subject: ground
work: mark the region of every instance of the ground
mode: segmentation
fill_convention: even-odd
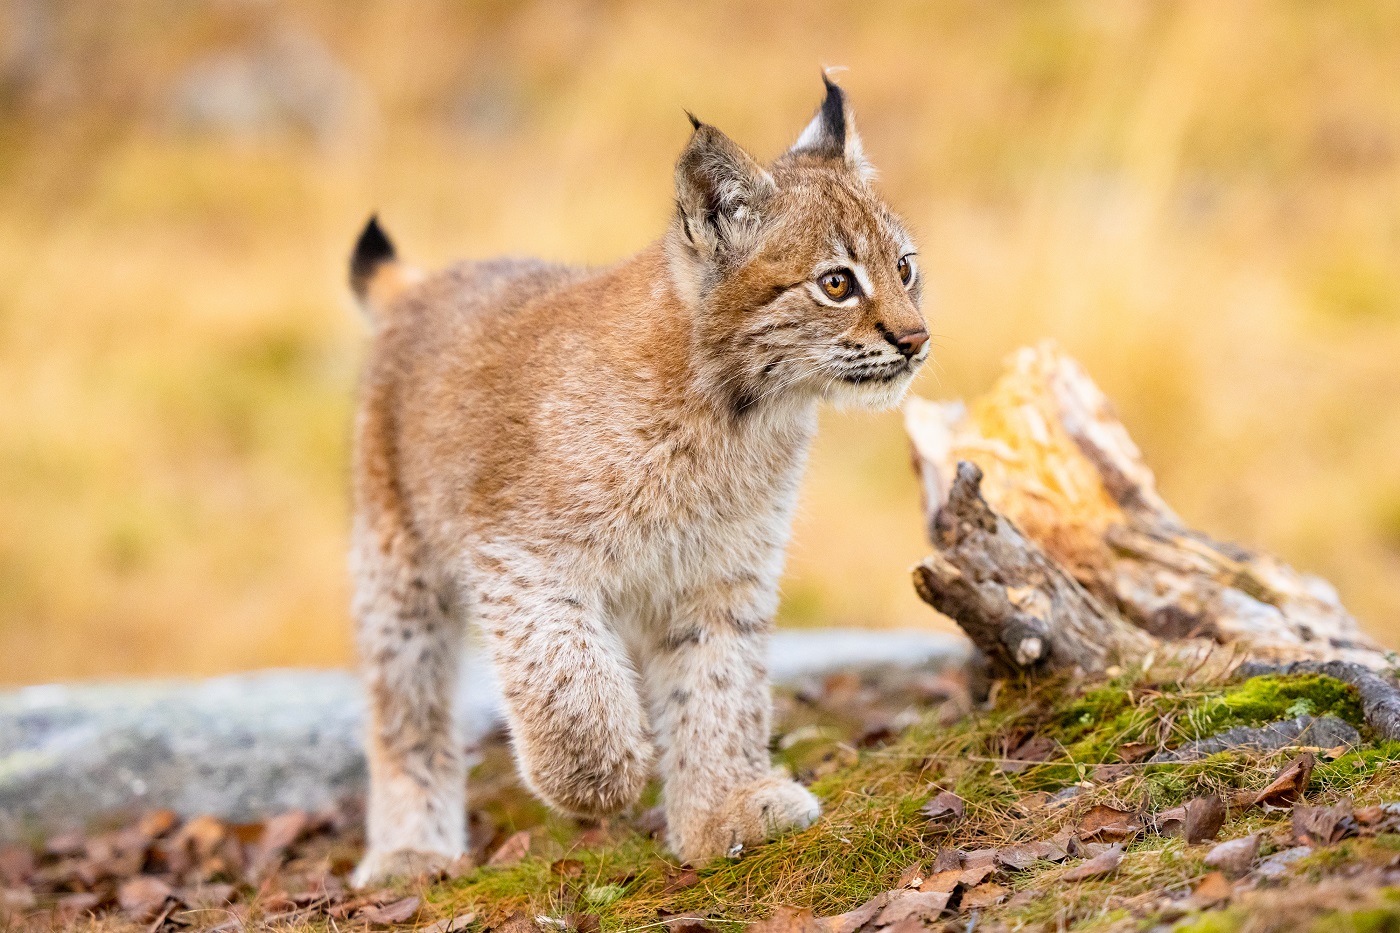
[[[359,852],[358,817],[353,806],[319,817],[294,814],[254,827],[227,827],[208,820],[175,825],[155,814],[114,833],[42,841],[36,856],[13,849],[0,854],[12,928],[202,929],[265,925],[310,930],[381,926],[492,929],[606,931],[698,925],[722,931],[765,920],[769,933],[891,929],[1061,930],[1400,930],[1400,814],[1378,805],[1400,801],[1400,743],[1371,741],[1352,689],[1325,677],[1261,677],[1239,682],[1200,683],[1180,671],[1128,672],[1114,679],[996,685],[984,703],[971,699],[963,676],[948,673],[877,671],[836,675],[779,693],[774,754],[822,799],[826,814],[813,828],[694,870],[678,865],[652,836],[660,829],[653,795],[632,815],[596,825],[551,816],[520,788],[502,735],[483,742],[472,777],[474,858],[447,878],[417,880],[357,898],[342,882]],[[1233,727],[1261,725],[1301,715],[1336,717],[1361,730],[1356,747],[1224,751],[1194,762],[1149,762],[1151,755]],[[1258,855],[1221,872],[1205,862],[1216,844],[1257,835]],[[1218,830],[1176,809],[1205,797],[1224,803]],[[899,906],[841,917],[875,898]],[[1207,838],[1191,845],[1182,836],[1193,831]]]

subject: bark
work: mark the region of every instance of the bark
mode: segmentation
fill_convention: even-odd
[[[1058,566],[1046,553],[990,508],[980,494],[981,470],[967,461],[960,464],[947,501],[937,513],[932,531],[937,551],[913,570],[916,589],[924,600],[955,620],[1001,673],[1044,667],[1096,671],[1144,657],[1156,647],[1155,638],[1123,621]]]
[[[1326,581],[1296,571],[1274,557],[1218,541],[1185,525],[1156,491],[1154,476],[1102,392],[1076,362],[1048,343],[1018,351],[992,391],[972,406],[909,399],[905,416],[936,554],[915,572],[921,596],[957,621],[979,645],[1002,644],[998,658],[1006,661],[1007,641],[1026,646],[1033,633],[1072,663],[1106,665],[1108,656],[1152,650],[1151,645],[1203,638],[1259,660],[1345,661],[1376,669],[1387,666],[1387,655],[1357,626]],[[1018,597],[1021,603],[1050,606],[1037,616],[1004,594],[999,604],[988,588],[993,580],[1011,587],[1031,586]],[[970,532],[951,534],[952,515],[975,515]],[[963,460],[979,467],[981,483],[964,478]],[[1154,638],[1135,642],[1120,633],[1121,628]],[[1073,644],[1104,636],[1113,635],[1108,644]],[[1064,585],[1066,576],[1081,587],[1075,592]],[[1011,535],[1029,547],[1010,548]]]

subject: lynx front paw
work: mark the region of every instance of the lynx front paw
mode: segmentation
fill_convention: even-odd
[[[821,811],[817,798],[799,784],[777,773],[744,786],[733,792],[720,810],[688,831],[682,829],[682,838],[672,840],[678,855],[687,862],[698,863],[719,856],[737,856],[744,849],[793,830],[805,829],[817,820]]]
[[[352,875],[352,885],[357,888],[386,883],[395,880],[409,880],[424,875],[436,875],[447,869],[454,861],[452,856],[441,853],[405,849],[391,850],[372,850],[366,854]]]

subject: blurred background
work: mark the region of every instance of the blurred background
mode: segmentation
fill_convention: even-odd
[[[1350,609],[1387,643],[1400,646],[1400,5],[1339,0],[883,3],[506,2],[193,0],[0,0],[0,683],[136,674],[203,674],[270,665],[342,665],[352,662],[346,571],[348,435],[364,333],[344,288],[346,254],[370,210],[378,210],[404,254],[424,266],[507,253],[603,264],[643,247],[669,221],[672,162],[688,135],[687,107],[766,159],[790,144],[820,101],[819,66],[839,64],[885,192],[919,234],[939,355],[915,389],[934,398],[982,392],[1016,346],[1053,335],[1079,357],[1116,403],[1177,511],[1206,531],[1268,549],[1335,582]],[[828,414],[806,486],[785,588],[784,625],[943,625],[911,593],[906,568],[926,551],[899,416]]]

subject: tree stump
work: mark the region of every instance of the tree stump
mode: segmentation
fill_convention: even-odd
[[[1159,495],[1153,475],[1109,403],[1081,366],[1050,342],[1016,352],[994,388],[971,406],[911,398],[904,409],[935,554],[914,570],[916,588],[924,600],[954,619],[981,649],[1004,667],[1071,666],[1090,671],[1141,657],[1166,645],[1210,644],[1229,647],[1235,655],[1268,662],[1343,661],[1376,670],[1389,666],[1388,654],[1359,628],[1326,581],[1298,572],[1276,558],[1219,541],[1186,526]]]

